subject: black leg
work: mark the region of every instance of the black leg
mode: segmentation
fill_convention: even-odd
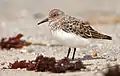
[[[72,55],[72,60],[74,60],[75,52],[76,52],[76,48],[74,48],[73,57]]]
[[[72,48],[69,48],[68,51],[67,57],[68,59],[71,49]]]

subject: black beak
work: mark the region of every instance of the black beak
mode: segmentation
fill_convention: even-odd
[[[38,25],[42,24],[43,23],[48,21],[50,19],[47,18],[37,24]]]

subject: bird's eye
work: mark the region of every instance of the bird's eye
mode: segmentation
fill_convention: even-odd
[[[56,16],[56,14],[52,15],[55,16]]]

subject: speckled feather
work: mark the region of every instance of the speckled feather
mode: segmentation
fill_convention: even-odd
[[[43,21],[38,24],[40,24],[44,22],[49,21],[49,26],[53,32],[54,31],[60,29],[66,32],[67,33],[72,33],[76,35],[76,36],[80,36],[87,39],[89,38],[94,39],[103,39],[112,40],[112,37],[107,35],[105,35],[101,33],[100,33],[92,28],[89,23],[90,22],[86,22],[71,16],[67,15],[62,11],[58,9],[54,9],[50,11],[49,14],[48,18]]]
[[[69,33],[73,33],[80,36],[84,38],[88,38],[86,39],[90,38],[99,39],[105,39],[112,40],[112,37],[102,34],[95,30],[90,26],[89,22],[82,21],[74,17],[73,17],[66,15],[66,16],[56,22],[53,22],[56,24],[52,25],[52,28],[57,29],[61,29],[66,32]]]

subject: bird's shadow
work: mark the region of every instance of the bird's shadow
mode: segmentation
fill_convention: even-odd
[[[72,59],[68,59],[72,62],[80,60],[88,60],[101,59],[106,59],[104,57],[100,57],[90,58],[89,59],[82,57],[84,58],[75,58],[74,60]],[[83,64],[86,66],[90,66],[94,64],[92,64]]]
[[[85,60],[89,60],[100,59],[106,59],[103,57],[98,57],[92,58],[94,57],[88,58],[84,57],[82,58],[75,58],[74,60],[69,58],[70,61],[72,62],[80,60],[81,61]],[[94,64],[89,63],[91,64],[84,64],[84,66],[90,66]]]
[[[83,57],[83,58],[79,58],[71,59],[69,58],[70,61],[74,61],[81,60],[89,60],[102,59],[107,59],[103,57],[87,57],[89,58]]]

